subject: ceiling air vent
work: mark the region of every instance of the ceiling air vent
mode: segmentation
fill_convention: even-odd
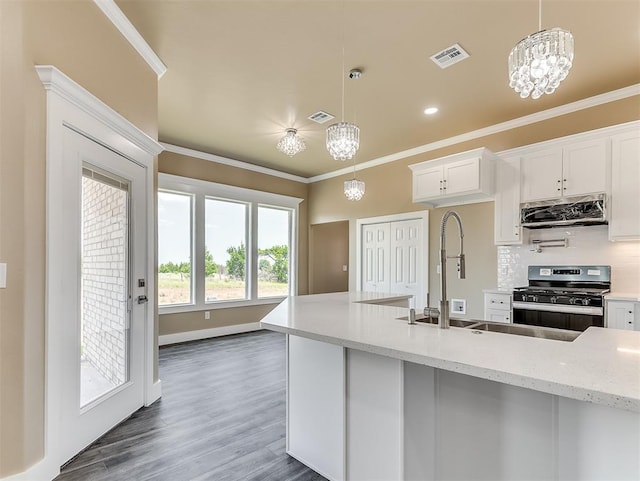
[[[430,57],[432,61],[442,69],[446,68],[467,58],[469,58],[469,54],[457,43],[442,51],[437,53]]]
[[[322,111],[319,111],[309,116],[308,119],[320,124],[322,124],[335,118],[334,116],[326,112]]]

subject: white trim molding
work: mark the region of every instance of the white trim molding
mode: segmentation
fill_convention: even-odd
[[[310,183],[310,179],[276,170],[241,161],[220,156],[199,151],[179,146],[166,143],[161,143],[165,151],[213,162],[255,172],[273,176],[306,184]]]
[[[57,94],[110,129],[116,132],[149,155],[158,155],[163,149],[162,145],[136,127],[127,119],[109,107],[96,97],[67,76],[54,66],[48,65],[37,65],[35,69],[46,90]]]
[[[442,148],[483,137],[510,130],[604,104],[634,96],[640,95],[640,84],[635,84],[627,87],[538,112],[487,127],[479,129],[399,152],[354,165],[356,170],[363,170],[409,157],[422,154]],[[309,183],[313,183],[348,174],[353,173],[353,166],[311,177],[307,179]]]
[[[93,0],[98,7],[153,70],[156,74],[158,78],[162,77],[167,70],[166,66],[145,40],[118,6],[114,0]]]
[[[248,323],[210,328],[192,331],[181,332],[172,334],[160,335],[158,342],[159,346],[167,345],[191,341],[211,338],[235,334],[257,331],[263,329],[260,322],[255,322],[251,323]]]

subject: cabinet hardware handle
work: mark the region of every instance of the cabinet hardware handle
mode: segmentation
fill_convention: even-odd
[[[558,183],[560,183],[562,181],[558,179],[557,182]]]
[[[632,314],[634,312],[630,310],[630,311],[627,312],[630,314]]]

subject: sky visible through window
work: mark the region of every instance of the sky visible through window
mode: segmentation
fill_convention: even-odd
[[[158,264],[170,263],[190,262],[190,246],[192,241],[190,235],[190,212],[191,196],[165,192],[158,192],[158,233],[159,241]],[[217,264],[223,264],[228,259],[227,248],[246,243],[244,231],[246,217],[241,213],[245,207],[243,203],[217,202],[210,202],[214,199],[208,199],[205,218],[205,243]],[[259,217],[259,248],[266,248],[276,245],[288,245],[288,212],[280,209],[266,208],[261,207]]]

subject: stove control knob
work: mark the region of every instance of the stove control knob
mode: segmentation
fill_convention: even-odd
[[[528,295],[530,296],[526,296],[528,297],[528,301],[531,302],[537,302],[537,296],[535,295]]]
[[[588,306],[590,304],[590,300],[591,299],[586,298],[582,299],[582,305],[584,306]]]
[[[557,297],[553,296],[551,297],[550,298],[550,303],[555,304],[557,301]]]

